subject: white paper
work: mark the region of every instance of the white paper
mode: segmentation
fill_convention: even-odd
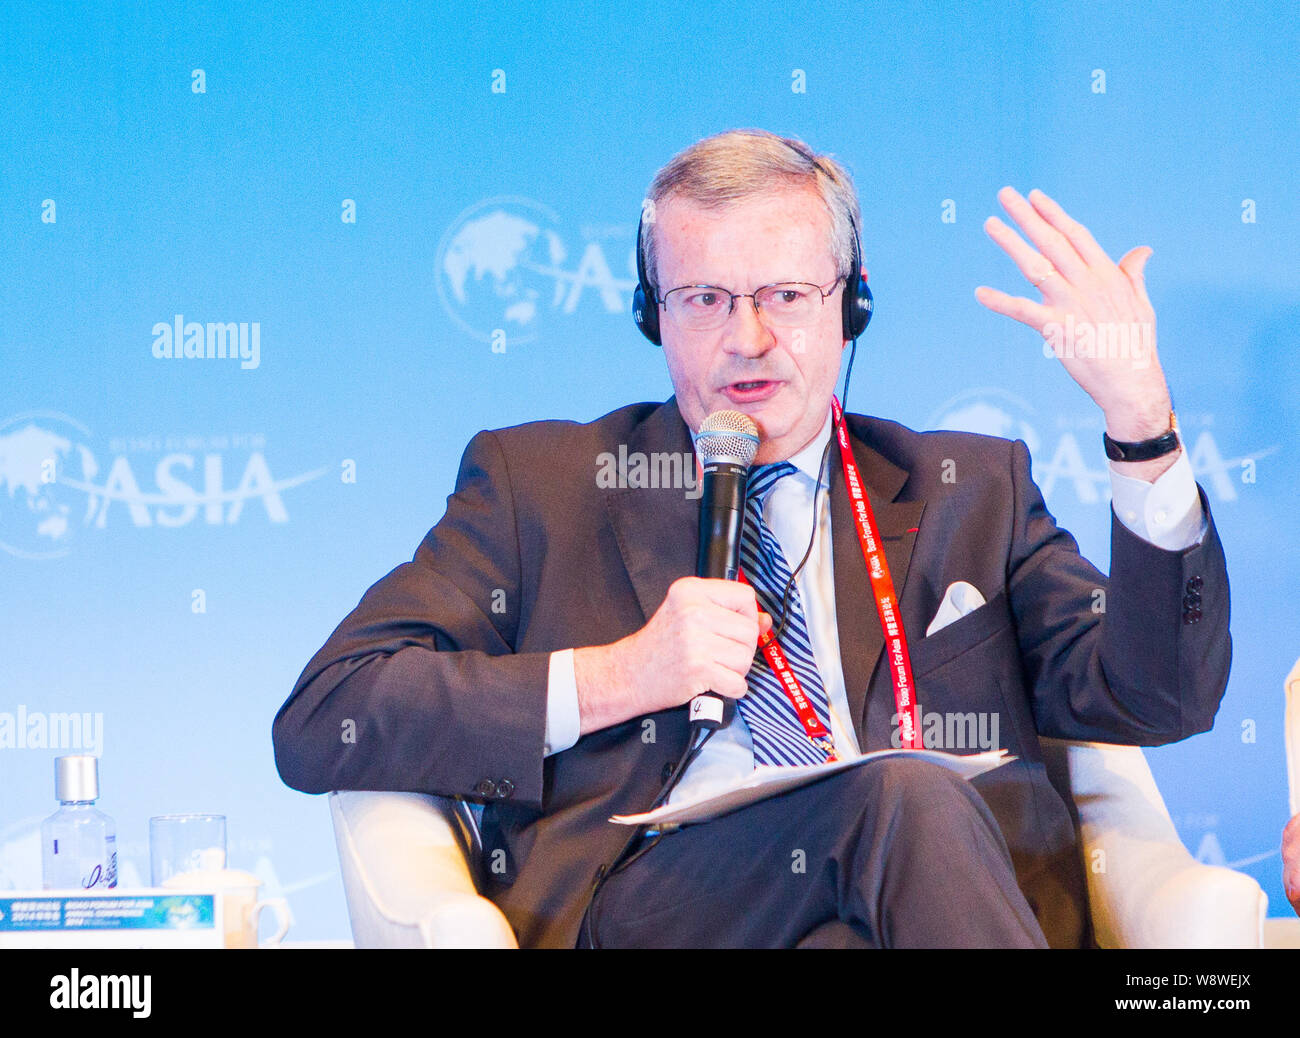
[[[1016,759],[1003,749],[968,755],[959,755],[936,750],[916,749],[890,749],[877,751],[832,763],[804,766],[758,766],[749,774],[734,782],[687,801],[670,803],[650,812],[632,815],[614,815],[610,821],[626,825],[650,824],[660,826],[702,822],[728,813],[754,802],[813,782],[868,761],[897,756],[913,756],[936,763],[953,771],[967,780]]]

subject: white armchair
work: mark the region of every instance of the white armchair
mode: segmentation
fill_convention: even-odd
[[[393,947],[458,948],[517,948],[515,937],[505,917],[491,901],[479,895],[466,852],[474,845],[457,804],[450,799],[413,793],[338,791],[328,794],[355,946],[359,948]]]
[[[1048,766],[1057,787],[1071,789],[1076,812],[1095,938],[1100,947],[1262,947],[1267,898],[1254,878],[1230,869],[1198,863],[1181,843],[1140,748],[1043,740]],[[478,892],[469,859],[476,854],[466,806],[440,797],[409,793],[335,791],[329,800],[356,947],[516,947],[516,940],[503,914]],[[1296,760],[1292,757],[1292,797],[1296,796]]]

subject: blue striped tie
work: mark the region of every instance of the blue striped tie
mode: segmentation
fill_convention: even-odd
[[[800,765],[824,763],[827,755],[812,743],[785,691],[761,651],[757,651],[747,677],[749,693],[737,703],[751,734],[756,765]],[[746,517],[740,552],[743,571],[755,591],[760,608],[772,615],[774,625],[780,624],[782,595],[792,573],[774,535],[762,518],[763,502],[777,481],[797,469],[787,461],[756,467],[750,474],[747,488]],[[797,586],[791,588],[788,616],[779,643],[805,694],[829,732],[829,707],[827,694],[820,678]]]

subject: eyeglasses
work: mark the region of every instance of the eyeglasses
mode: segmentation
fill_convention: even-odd
[[[764,286],[751,293],[733,293],[717,286],[693,285],[674,288],[663,296],[660,303],[681,327],[693,331],[713,330],[722,326],[734,310],[738,298],[751,298],[757,314],[774,326],[788,328],[804,327],[816,321],[825,302],[844,278],[838,276],[826,290],[815,284],[792,282]]]

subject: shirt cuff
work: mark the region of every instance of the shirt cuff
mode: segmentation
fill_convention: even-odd
[[[570,649],[551,653],[549,665],[547,710],[543,752],[547,756],[566,750],[576,743],[580,735],[581,723],[574,664],[574,650]]]
[[[1164,550],[1180,551],[1200,543],[1208,527],[1187,453],[1184,449],[1172,465],[1152,483],[1120,474],[1113,465],[1109,464],[1114,512],[1121,523],[1135,535]]]

